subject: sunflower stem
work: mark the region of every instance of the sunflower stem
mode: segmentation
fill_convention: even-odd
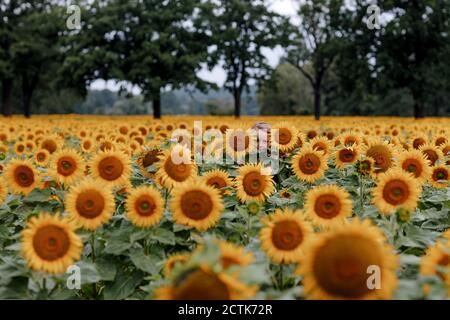
[[[282,264],[280,264],[279,277],[279,290],[281,291],[283,289],[284,285],[283,272],[284,274],[284,265]]]
[[[95,251],[95,232],[94,230],[91,234],[91,253],[92,261],[95,265],[95,258],[96,260]],[[93,293],[95,299],[98,295],[97,291],[97,287],[96,283],[94,283],[92,284],[93,288]]]
[[[359,175],[359,176],[360,198],[361,214],[363,213],[364,205],[364,179],[362,175]]]

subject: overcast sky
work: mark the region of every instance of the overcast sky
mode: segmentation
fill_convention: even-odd
[[[292,15],[295,11],[295,0],[271,0],[272,4],[270,6],[274,11],[280,14],[287,15]],[[206,68],[200,72],[199,76],[204,79],[216,83],[220,86],[222,86],[225,80],[225,74],[223,69],[219,66],[210,71],[206,69]],[[107,88],[111,90],[115,91],[119,89],[120,85],[114,81],[97,80],[91,84],[91,89],[95,89],[99,90]],[[268,60],[270,64],[274,67],[278,64],[279,60],[283,53],[283,49],[279,48],[274,50],[265,50],[264,53]],[[128,89],[132,91],[136,94],[139,93],[139,89],[129,86]]]

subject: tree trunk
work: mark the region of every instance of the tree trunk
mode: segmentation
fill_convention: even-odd
[[[32,92],[24,92],[22,96],[22,104],[24,115],[26,118],[30,118],[31,114],[31,104]]]
[[[234,93],[234,116],[237,118],[239,118],[241,114],[241,94],[237,89]]]
[[[314,90],[314,110],[315,120],[320,120],[321,114],[321,91],[320,87],[315,87]]]
[[[153,111],[154,119],[161,119],[161,93],[159,89],[158,90],[158,91],[153,94]]]
[[[424,110],[423,105],[420,100],[414,100],[414,115],[415,119],[419,119],[424,118]]]
[[[13,83],[13,79],[4,79],[2,82],[2,114],[6,117],[8,117],[12,115],[12,99]]]

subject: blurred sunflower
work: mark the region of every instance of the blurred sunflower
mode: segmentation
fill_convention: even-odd
[[[156,299],[163,300],[233,300],[246,299],[251,298],[256,292],[236,278],[225,273],[219,273],[212,271],[208,266],[200,266],[185,271],[174,280],[170,286],[162,287],[155,291]]]
[[[190,255],[189,253],[184,253],[180,254],[175,254],[168,257],[164,265],[164,275],[168,278],[177,264],[182,264],[186,262],[189,259]]]
[[[336,150],[333,155],[334,160],[335,162],[335,166],[340,169],[341,169],[350,164],[352,164],[356,162],[360,154],[359,148],[357,146],[347,147],[341,147]]]
[[[329,231],[318,235],[306,244],[302,261],[296,272],[303,277],[303,286],[308,299],[331,299],[335,300],[364,299],[390,299],[397,285],[396,270],[399,264],[392,248],[385,244],[385,239],[381,231],[367,220],[361,222],[355,218],[351,223],[337,226]],[[381,271],[379,278],[381,282],[379,288],[372,289],[368,286],[371,268]]]
[[[444,165],[439,165],[441,166],[436,166],[431,168],[431,174],[429,180],[429,181],[433,187],[438,188],[444,188],[448,187],[449,183],[449,179],[450,171],[448,167]]]
[[[90,138],[84,138],[80,143],[81,150],[85,153],[89,153],[94,149],[94,145],[95,145],[92,139]]]
[[[73,225],[57,216],[52,216],[46,213],[42,213],[37,216],[33,217],[28,221],[27,226],[22,232],[22,253],[29,266],[36,271],[42,271],[54,274],[60,274],[65,273],[67,268],[80,258],[83,245],[79,236],[75,234]]]
[[[305,202],[305,209],[309,218],[311,218],[314,224],[325,227],[343,223],[346,219],[352,215],[352,201],[350,196],[346,190],[335,185],[321,185],[309,190],[306,195]]]
[[[406,172],[399,168],[395,168],[378,176],[378,182],[376,187],[372,190],[373,198],[373,202],[382,214],[390,214],[395,210],[401,208],[410,211],[414,211],[417,205],[418,200],[421,193],[420,185],[412,175],[412,174]]]
[[[115,209],[115,203],[113,195],[110,189],[100,181],[97,181],[87,177],[76,186],[71,188],[67,193],[65,200],[65,204],[66,210],[69,214],[70,218],[75,222],[77,226],[93,231],[111,219]]]
[[[309,222],[306,221],[302,212],[298,211],[292,211],[288,209],[277,209],[273,215],[270,215],[263,218],[263,222],[265,225],[260,232],[261,247],[273,262],[285,264],[293,263],[298,261],[303,250],[305,241],[308,241],[313,235],[312,227]]]
[[[426,158],[429,162],[431,166],[435,166],[437,161],[442,161],[444,157],[442,151],[438,148],[432,145],[428,144],[423,144],[419,149],[419,150]]]
[[[10,189],[15,193],[22,193],[26,195],[39,185],[40,179],[38,172],[29,160],[22,160],[14,159],[6,167],[4,175],[7,183]]]
[[[34,157],[35,163],[43,167],[47,166],[48,163],[50,159],[50,153],[45,149],[41,149],[36,152],[35,151]]]
[[[164,200],[158,190],[150,186],[141,186],[131,190],[125,205],[128,219],[136,226],[146,228],[156,225],[161,221],[164,211]]]
[[[156,165],[160,160],[160,158],[163,154],[162,150],[158,147],[150,147],[148,148],[144,148],[140,153],[138,157],[137,163],[138,163],[140,170],[143,175],[147,177],[152,177],[152,174],[148,171],[150,167]]]
[[[223,241],[219,241],[220,254],[220,258],[222,266],[225,269],[235,266],[244,266],[248,265],[252,262],[254,258],[252,253],[246,252],[244,247],[229,242]]]
[[[375,161],[375,166],[374,173],[377,174],[385,172],[393,166],[393,158],[394,150],[393,146],[387,142],[383,142],[378,140],[370,140],[368,144],[364,149],[366,156],[371,158]]]
[[[406,172],[411,173],[416,179],[422,183],[426,181],[430,177],[431,171],[428,160],[422,152],[413,148],[412,150],[403,152],[399,155],[396,161],[397,166],[401,168]]]
[[[420,274],[423,276],[436,276],[441,279],[445,283],[450,284],[450,240],[445,240],[443,241],[438,241],[435,245],[428,248],[425,255],[421,258],[420,267]],[[424,288],[426,295],[429,288],[426,285]],[[449,286],[447,295],[450,296],[450,286]]]
[[[1,175],[0,177],[0,207],[3,204],[6,198],[8,193],[8,189],[4,179]]]
[[[274,141],[278,147],[280,151],[284,152],[288,152],[292,151],[295,147],[297,143],[298,131],[295,127],[288,123],[285,122],[274,125],[271,130],[271,134],[273,137]],[[279,134],[275,134],[276,131]]]
[[[39,145],[41,149],[45,149],[51,154],[52,154],[56,151],[62,146],[63,142],[60,136],[58,135],[53,134],[46,137],[45,137],[40,141]]]
[[[323,137],[316,137],[309,142],[309,143],[313,150],[319,151],[323,153],[323,155],[328,156],[330,153],[332,148],[332,144],[330,142],[327,137],[325,137],[321,136]]]
[[[196,228],[197,230],[204,231],[215,225],[219,221],[221,213],[223,209],[223,201],[218,190],[199,181],[192,181],[182,185],[173,191],[171,203],[170,204],[174,221],[180,224]]]

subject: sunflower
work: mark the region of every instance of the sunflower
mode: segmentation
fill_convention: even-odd
[[[286,188],[285,188],[279,191],[279,193],[280,197],[284,199],[291,199],[293,196],[294,195],[293,192]]]
[[[127,198],[125,206],[128,218],[134,225],[145,228],[153,226],[159,223],[163,217],[164,209],[164,201],[159,191],[150,186],[141,186],[132,190]]]
[[[130,158],[122,152],[118,151],[107,151],[105,152],[100,152],[91,160],[90,165],[92,175],[94,179],[97,179],[112,187],[126,185],[129,179],[131,171],[131,165]]]
[[[381,231],[367,220],[362,222],[356,219],[350,223],[338,226],[334,229],[320,234],[306,244],[300,266],[296,272],[303,277],[303,286],[307,297],[311,299],[390,299],[397,285],[396,270],[399,264],[392,248],[385,244],[385,239]],[[370,270],[374,267],[380,271],[380,287],[371,288],[368,284],[372,275]]]
[[[152,166],[157,164],[160,160],[160,158],[163,154],[163,153],[159,147],[152,147],[150,148],[144,148],[139,155],[138,158],[137,162],[141,171],[142,174],[147,177],[151,178],[152,174],[149,172],[149,168]]]
[[[251,264],[254,258],[253,254],[245,251],[244,247],[233,244],[229,242],[223,241],[219,241],[220,254],[220,258],[223,269],[227,269],[234,266],[245,266]]]
[[[254,150],[256,138],[249,135],[247,131],[243,129],[241,129],[242,125],[234,125],[235,129],[231,129],[227,130],[225,137],[226,141],[225,146],[225,150],[228,156],[232,157],[234,159],[239,159],[243,157],[248,153]]]
[[[221,194],[229,194],[229,190],[224,190],[223,188],[231,187],[233,184],[229,176],[225,171],[218,169],[214,170],[213,170],[206,173],[202,176],[202,180],[208,185],[214,187],[219,190],[220,190]]]
[[[0,207],[3,204],[6,198],[8,193],[7,186],[3,177],[0,176]]]
[[[237,189],[237,196],[241,202],[246,202],[253,201],[262,202],[275,191],[274,183],[271,175],[268,175],[268,169],[264,168],[261,164],[248,164],[239,168],[239,174],[235,181],[235,186]]]
[[[302,212],[298,211],[292,211],[288,209],[277,209],[274,214],[263,218],[263,222],[265,225],[260,232],[261,247],[274,263],[278,263],[287,264],[297,262],[303,250],[305,241],[308,241],[313,235],[312,227],[309,222],[306,221]]]
[[[306,213],[312,220],[314,224],[321,226],[328,226],[343,223],[346,219],[352,215],[352,202],[350,196],[346,190],[335,185],[322,185],[310,190],[306,193],[305,207]]]
[[[435,245],[428,248],[425,255],[421,258],[420,267],[420,274],[423,276],[436,276],[441,279],[445,283],[450,284],[450,241],[438,241]],[[425,292],[429,290],[428,286],[424,286]],[[448,295],[450,295],[450,287],[449,285]]]
[[[84,160],[75,149],[61,149],[55,152],[52,156],[49,173],[54,179],[61,183],[68,185],[70,185],[83,176],[83,173],[85,166]]]
[[[334,156],[335,164],[337,168],[343,168],[347,165],[352,164],[356,162],[360,154],[358,146],[351,146],[353,147],[344,146],[335,151]]]
[[[444,157],[442,150],[430,144],[423,144],[419,149],[419,150],[429,161],[431,166],[435,166],[437,161],[442,161]]]
[[[196,177],[197,173],[197,169],[196,165],[192,162],[191,157],[191,151],[181,146],[178,145],[170,150],[165,152],[161,160],[157,163],[158,169],[155,176],[156,180],[161,180],[164,186],[168,188],[177,187],[181,185],[192,178]]]
[[[155,291],[156,298],[160,300],[230,300],[249,299],[255,294],[255,290],[249,287],[236,278],[225,273],[219,273],[212,271],[208,266],[200,266],[186,270],[173,280],[172,285],[160,288]]]
[[[23,160],[13,159],[8,165],[5,170],[5,178],[8,185],[11,190],[15,193],[22,193],[26,195],[39,185],[40,181],[39,175],[37,171],[29,160]]]
[[[50,157],[50,153],[45,149],[41,149],[36,152],[35,151],[34,157],[35,163],[39,165],[44,167],[48,164]]]
[[[418,150],[421,146],[427,144],[427,140],[428,140],[424,135],[420,134],[415,136],[411,139],[411,144],[413,148]]]
[[[365,147],[365,155],[373,159],[375,163],[374,173],[377,174],[385,172],[393,166],[393,158],[394,152],[393,146],[387,142],[382,142],[377,140],[369,141],[368,146]]]
[[[396,165],[401,168],[406,172],[410,173],[417,179],[422,183],[426,181],[430,177],[431,171],[428,160],[422,152],[413,148],[412,150],[400,153],[400,154],[396,161]]]
[[[360,146],[362,143],[361,135],[355,132],[349,131],[351,132],[344,133],[339,136],[339,142],[345,147]]]
[[[65,273],[67,268],[80,258],[83,245],[81,239],[74,231],[73,225],[57,216],[52,216],[46,213],[42,213],[37,216],[33,217],[28,221],[27,226],[22,232],[22,253],[30,268],[37,271],[42,271],[54,274],[60,274]]]
[[[42,139],[39,144],[41,149],[46,149],[51,155],[61,147],[62,143],[60,136],[54,134],[52,135],[51,135]]]
[[[363,176],[370,176],[374,175],[375,163],[375,161],[371,158],[363,158],[357,161],[355,166],[358,173],[359,174]]]
[[[449,179],[450,171],[447,166],[443,165],[439,165],[441,166],[436,166],[432,167],[431,174],[429,180],[429,181],[433,187],[438,188],[444,188],[448,187],[449,183]]]
[[[66,196],[65,202],[65,206],[70,216],[71,220],[75,221],[78,226],[90,230],[95,230],[111,218],[115,209],[115,204],[114,197],[109,187],[100,181],[96,181],[90,178],[86,178],[77,185],[69,190]]]
[[[309,143],[313,150],[316,150],[321,152],[326,156],[328,156],[329,155],[331,151],[332,145],[328,139],[327,137],[316,137],[309,142]]]
[[[373,202],[383,214],[390,214],[395,210],[401,208],[410,211],[414,211],[416,207],[421,192],[420,189],[420,185],[416,180],[412,174],[406,172],[399,168],[394,168],[385,173],[378,176],[378,185],[372,190],[373,198]]]
[[[21,155],[25,153],[26,152],[26,148],[25,144],[21,141],[19,141],[14,144],[14,150],[17,155]]]
[[[82,150],[84,153],[88,153],[92,151],[94,149],[94,145],[95,145],[92,139],[90,138],[85,138],[80,142],[80,146]]]
[[[313,150],[310,145],[305,145],[300,152],[295,155],[292,159],[292,164],[293,170],[298,179],[311,183],[321,178],[324,174],[328,167],[327,159],[321,152],[317,150]]]
[[[274,126],[271,130],[271,134],[274,138],[273,142],[274,141],[278,147],[280,151],[285,152],[289,152],[293,150],[296,146],[297,142],[298,130],[290,124],[284,122]]]
[[[186,262],[187,262],[190,257],[190,254],[186,253],[182,253],[184,254],[175,254],[170,256],[166,261],[164,265],[164,276],[169,277],[172,272],[172,271],[176,266],[178,264],[182,264]]]
[[[442,147],[440,146],[445,145],[449,143],[448,139],[446,135],[438,135],[433,138],[434,144],[437,147]]]
[[[196,228],[198,230],[203,231],[208,229],[213,226],[219,221],[221,213],[223,209],[223,201],[218,190],[199,181],[192,181],[182,185],[173,191],[171,203],[171,208],[174,221],[180,224]]]

